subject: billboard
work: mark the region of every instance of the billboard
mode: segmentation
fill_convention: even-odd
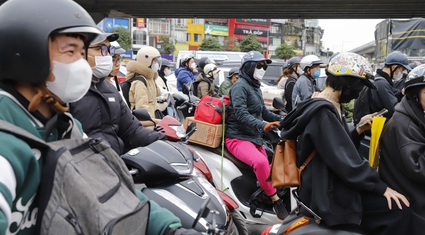
[[[125,18],[104,18],[98,25],[100,28],[106,32],[110,32],[111,30],[120,26],[126,28],[124,29],[129,30],[129,19]]]
[[[206,24],[205,25],[205,34],[209,35],[224,36],[228,36],[229,34],[229,30],[227,26],[216,25]]]

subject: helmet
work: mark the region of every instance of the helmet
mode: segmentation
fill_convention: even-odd
[[[150,46],[146,46],[139,49],[139,50],[136,57],[136,61],[146,66],[146,67],[150,67],[152,63],[153,59],[158,58],[161,56],[159,51],[155,48]]]
[[[315,65],[320,65],[322,62],[318,56],[314,55],[308,55],[304,57],[300,60],[300,65],[302,70],[306,70],[304,69],[311,67]]]
[[[199,62],[199,67],[202,69],[204,69],[205,65],[210,64],[215,64],[215,61],[214,60],[207,57],[204,57],[200,59]]]
[[[234,67],[230,69],[229,73],[228,78],[230,78],[235,74],[239,74],[239,67]]]
[[[385,60],[385,65],[399,65],[403,66],[406,70],[410,71],[411,70],[411,66],[410,68],[409,63],[406,55],[400,52],[396,51],[393,52],[389,54],[388,55]]]
[[[264,57],[260,52],[256,51],[250,51],[245,54],[242,59],[242,67],[247,62],[253,61],[254,62],[264,61],[268,64],[271,64],[272,62],[271,60]]]
[[[335,76],[349,76],[359,78],[363,81],[365,85],[375,90],[375,85],[368,79],[372,76],[371,73],[371,68],[370,64],[367,59],[355,53],[348,52],[344,52],[334,56],[327,66],[326,71],[331,74]]]
[[[405,81],[405,88],[406,92],[413,87],[421,86],[425,86],[425,64],[415,67],[412,71],[409,72]]]
[[[117,33],[106,33],[99,27],[98,26],[99,31],[103,33],[98,35],[97,36],[91,43],[91,45],[96,44],[97,44],[106,40],[107,38],[109,42],[113,42],[117,40],[119,38],[119,34]]]
[[[183,55],[180,61],[180,66],[184,67],[185,65],[183,64],[188,63],[191,59],[195,59],[194,58],[193,54],[187,54]]]
[[[161,58],[161,65],[164,67],[171,67],[171,64],[169,60],[164,58]]]
[[[120,55],[125,53],[127,51],[125,50],[121,47],[117,41],[112,41],[111,44],[111,49],[112,47],[115,48],[114,54]]]
[[[32,83],[39,83],[46,80],[51,70],[49,52],[48,39],[52,32],[65,33],[83,33],[87,36],[85,42],[86,46],[100,33],[96,25],[90,15],[82,7],[72,0],[41,0],[37,1],[17,0],[4,2],[0,7],[0,31],[3,35],[0,39],[0,44],[3,48],[0,58],[0,79],[9,79],[22,81]]]
[[[211,76],[219,71],[216,66],[215,64],[209,64],[205,65],[204,69],[204,73],[207,75],[210,75]],[[212,74],[208,74],[211,72],[212,72]]]
[[[296,64],[300,64],[301,59],[297,57],[293,57],[291,58],[287,61],[286,68],[290,68],[294,65]]]

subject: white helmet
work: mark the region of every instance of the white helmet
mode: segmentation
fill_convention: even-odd
[[[160,58],[160,53],[156,48],[149,46],[145,46],[140,49],[137,54],[137,62],[138,62],[146,66],[147,67],[151,66],[153,59],[158,58]]]
[[[208,64],[206,65],[205,65],[204,69],[204,73],[208,76],[213,77],[213,75],[219,72],[219,71],[216,66],[215,64]]]
[[[314,55],[308,55],[304,57],[303,57],[300,62],[301,69],[304,70],[307,68],[312,67],[314,65],[320,65],[322,62],[318,56]]]

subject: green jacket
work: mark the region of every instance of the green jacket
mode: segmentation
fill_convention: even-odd
[[[231,88],[233,84],[230,79],[225,79],[224,83],[223,81],[219,88],[218,93],[219,96],[228,95],[229,95],[230,88]]]
[[[37,206],[34,200],[41,178],[42,163],[40,151],[33,149],[24,141],[12,135],[0,131],[0,174],[0,235],[7,233],[18,234],[34,234],[34,232],[37,216]],[[46,131],[44,124],[32,115],[11,95],[0,89],[0,119],[7,121],[26,130],[32,134],[42,139]],[[149,218],[148,235],[163,235],[168,228],[181,226],[180,220],[169,211],[158,206],[155,202],[151,201],[151,209]],[[53,141],[59,138],[55,130],[47,141]],[[142,200],[147,200],[147,197],[138,191],[138,197]],[[76,121],[78,128],[82,129],[78,121]]]

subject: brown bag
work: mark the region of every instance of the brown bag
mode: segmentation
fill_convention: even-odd
[[[300,186],[300,177],[303,170],[307,166],[314,156],[316,152],[316,150],[313,151],[299,169],[296,164],[297,155],[296,152],[296,144],[297,144],[295,139],[289,139],[291,140],[281,141],[276,146],[271,166],[270,175],[267,181],[271,181],[274,188],[281,187],[291,187]]]

